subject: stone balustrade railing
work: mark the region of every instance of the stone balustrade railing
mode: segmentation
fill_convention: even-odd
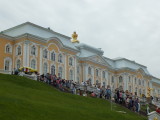
[[[160,114],[155,111],[154,111],[148,114],[148,120],[160,120]]]

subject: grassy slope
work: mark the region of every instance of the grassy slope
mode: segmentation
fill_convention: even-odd
[[[0,120],[74,120],[72,119],[81,120],[146,120],[147,118],[138,115],[118,106],[113,106],[118,110],[122,110],[127,112],[127,114],[125,114],[119,113],[114,110],[110,111],[110,103],[103,99],[89,98],[84,97],[70,94],[66,93],[60,92],[52,87],[42,83],[30,80],[29,79],[17,76],[9,75],[4,75],[0,74]]]

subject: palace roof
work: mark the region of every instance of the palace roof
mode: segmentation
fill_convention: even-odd
[[[26,22],[26,23],[21,24],[17,26],[11,28],[3,31],[0,33],[4,33],[2,34],[7,35],[13,37],[17,37],[23,35],[27,33],[33,35],[44,39],[44,41],[50,40],[50,39],[54,38],[58,38],[64,45],[73,49],[74,49],[78,50],[77,49],[70,40],[71,38],[67,36],[54,31],[49,28],[45,28],[37,25],[30,22]]]

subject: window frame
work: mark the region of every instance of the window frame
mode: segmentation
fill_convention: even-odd
[[[54,51],[51,51],[50,58],[51,61],[56,61],[56,55]],[[53,55],[53,56],[52,57],[52,55]]]
[[[32,45],[31,48],[31,54],[32,56],[36,56],[37,54],[37,47],[34,45]],[[34,48],[34,53],[36,54],[33,54],[33,46]]]
[[[31,65],[30,65],[32,69],[37,69],[35,68],[37,68],[36,65],[36,60],[34,59],[31,60]],[[33,64],[34,66],[34,68],[33,68]],[[34,60],[34,64],[33,63]]]
[[[48,59],[48,51],[49,50],[45,49],[43,51],[43,58]]]

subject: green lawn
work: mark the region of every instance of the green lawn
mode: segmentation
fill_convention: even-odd
[[[117,105],[113,105],[113,109],[111,112],[111,107],[109,102],[103,99],[91,98],[84,97],[61,92],[52,87],[40,82],[35,81],[22,77],[11,75],[6,75],[0,74],[0,120],[75,120],[129,120],[147,120],[147,118],[134,113],[129,111],[128,110]],[[116,112],[120,111],[118,110],[128,112],[125,114]]]

